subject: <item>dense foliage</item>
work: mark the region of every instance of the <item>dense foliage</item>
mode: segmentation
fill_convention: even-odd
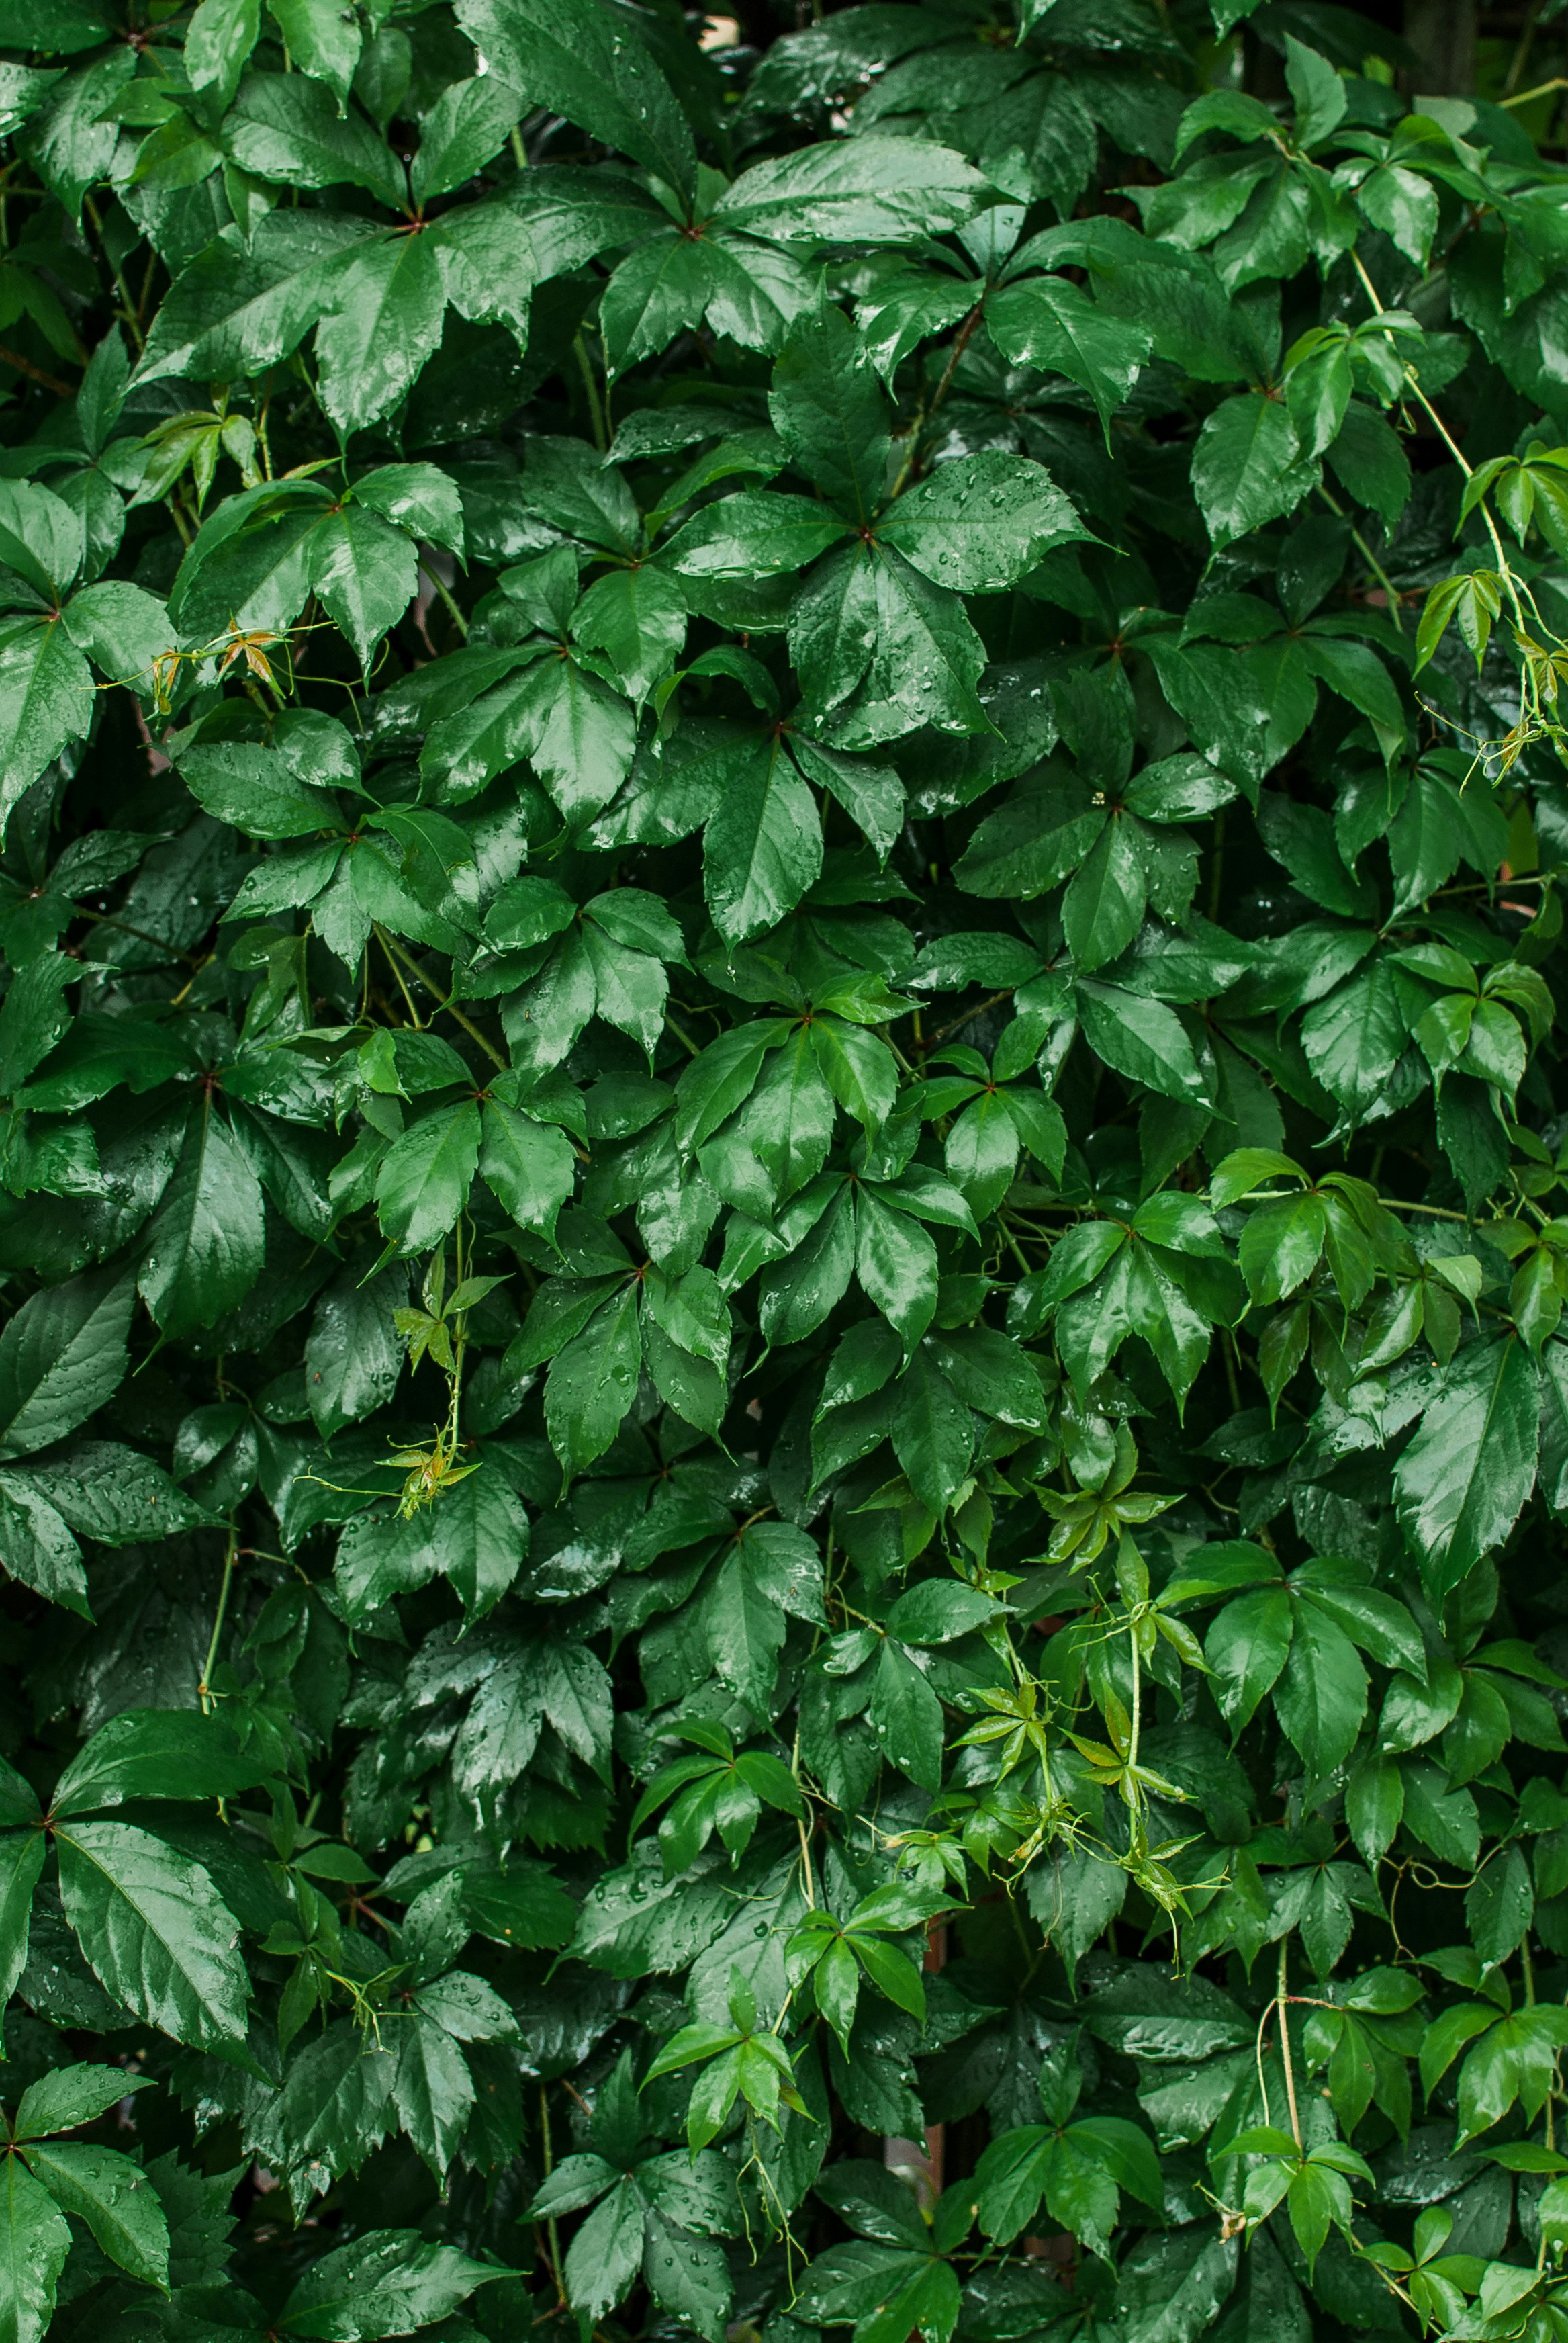
[[[1568,2016],[1568,1608],[1558,1516],[1568,1512],[1568,1120],[1554,1039],[1568,822],[1558,699],[1568,671],[1568,177],[1531,142],[1558,104],[1401,97],[1399,43],[1368,19],[1293,0],[873,0],[746,48],[676,7],[557,0],[2,0],[1,332],[0,1544],[4,1585],[0,2335],[175,2343],[673,2338],[947,2343],[1297,2343],[1358,2331],[1568,2337],[1568,2161],[1557,2140]]]

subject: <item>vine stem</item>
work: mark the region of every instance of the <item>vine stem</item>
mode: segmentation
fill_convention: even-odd
[[[5,346],[0,346],[0,360],[62,397],[73,396],[71,386],[60,377],[46,371],[24,356]]]
[[[574,339],[574,351],[581,376],[588,406],[593,437],[596,447],[601,455],[608,451],[608,440],[605,411],[601,402],[598,388],[594,379],[591,362],[581,332]]]
[[[102,256],[108,262],[122,305],[121,315],[136,343],[138,355],[145,350],[146,338],[142,327],[120,265],[112,259],[105,241],[101,217],[90,194],[85,194],[83,200],[84,210],[92,228]]]
[[[508,1071],[508,1061],[463,1011],[430,980],[419,965],[377,922],[374,930],[390,957],[407,970],[437,1003],[440,1010],[450,1015],[480,1048],[498,1070]]]
[[[1135,1773],[1138,1762],[1141,1728],[1141,1664],[1136,1621],[1129,1621],[1129,1632],[1131,1664],[1131,1695],[1128,1765],[1130,1773]],[[1135,1780],[1131,1786],[1138,1788]]]
[[[1529,0],[1523,25],[1504,81],[1503,101],[1503,105],[1522,103],[1515,94],[1522,80],[1538,25],[1541,10],[1541,0]]]
[[[1010,988],[995,993],[969,1011],[940,1028],[922,1044],[923,1051],[928,1054],[943,1041],[996,1007],[1011,999],[1016,988]]]
[[[809,1850],[809,1836],[805,1817],[798,1815],[797,1821],[808,1907],[815,1910],[817,1902],[813,1871]],[[797,1721],[790,1763],[791,1774],[799,1788],[800,1774],[800,1735],[799,1721]]]
[[[699,1052],[699,1045],[690,1038],[668,1006],[664,1012],[664,1021],[680,1044],[695,1058]]]
[[[1516,96],[1504,97],[1502,101],[1503,106],[1509,108],[1522,107],[1555,90],[1568,88],[1568,76],[1556,76]]]
[[[959,363],[983,314],[984,294],[960,326],[943,373],[929,405],[918,410],[910,429],[909,451],[896,478],[892,492],[895,498],[902,492],[918,460],[921,438],[926,426],[943,402]]]
[[[469,632],[468,622],[447,585],[433,564],[420,564],[421,574],[428,578],[463,641],[467,642]]]
[[[210,1715],[214,1704],[211,1684],[238,1554],[238,1530],[232,1521],[229,1526],[227,1543],[215,1619],[197,1690],[203,1715]]]
[[[1279,1958],[1276,2003],[1282,2055],[1292,2135],[1299,2153],[1303,2147],[1289,2034],[1288,1955],[1289,1933],[1281,1941]]]
[[[558,2304],[564,2310],[568,2306],[568,2298],[563,2279],[558,2224],[553,2216],[546,2223],[548,2237],[548,2257],[558,2291]],[[553,2147],[548,2102],[548,2087],[542,2080],[539,2087],[539,2101],[544,2176],[548,2180],[554,2168]]]
[[[1437,409],[1421,387],[1413,368],[1406,362],[1403,374],[1412,394],[1435,427],[1467,481],[1473,478],[1473,468],[1462,453]],[[1493,518],[1483,498],[1479,507],[1513,612],[1515,622],[1521,632],[1524,631],[1524,615],[1508,560]],[[1351,258],[1375,313],[1381,317],[1388,314],[1359,254],[1352,250]]]
[[[1470,1225],[1469,1216],[1452,1209],[1388,1198],[1380,1198],[1379,1202],[1390,1212],[1402,1212],[1452,1222],[1461,1225]],[[1281,1196],[1291,1192],[1262,1190],[1251,1192],[1231,1200],[1233,1203],[1259,1202],[1268,1201],[1280,1201]]]
[[[1400,596],[1360,529],[1352,525],[1351,532],[1352,541],[1366,561],[1385,594],[1390,616],[1396,631],[1402,636],[1404,629],[1400,609]],[[1318,492],[1336,518],[1346,518],[1345,508],[1320,481]]]

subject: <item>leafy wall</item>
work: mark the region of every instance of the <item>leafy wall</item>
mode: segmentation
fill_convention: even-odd
[[[1372,17],[1300,0],[900,0],[775,25],[577,0],[3,1],[1,198],[0,1553],[0,1942],[10,2139],[0,2212],[0,2334],[166,2343],[271,2338],[907,2343],[1304,2343],[1366,2331],[1547,2342],[1568,2335],[1559,2055],[1568,2039],[1568,1615],[1557,1515],[1568,1503],[1568,1159],[1555,1029],[1568,811],[1557,709],[1568,660],[1568,230],[1548,6],[1468,98],[1420,96],[1410,51]]]

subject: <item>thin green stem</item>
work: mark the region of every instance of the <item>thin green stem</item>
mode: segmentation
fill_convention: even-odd
[[[699,1053],[699,1047],[689,1036],[668,1007],[664,1012],[664,1021],[682,1046],[695,1058]]]
[[[1506,106],[1524,102],[1514,95],[1522,79],[1537,28],[1541,8],[1541,0],[1530,0],[1524,21],[1503,85],[1503,103]]]
[[[1279,1956],[1276,2002],[1282,2054],[1292,2135],[1299,2153],[1303,2146],[1289,2033],[1288,1990],[1288,1954],[1289,1932],[1281,1940]]]
[[[608,435],[598,387],[595,381],[590,358],[580,330],[574,339],[574,351],[581,376],[588,406],[592,432],[596,447],[601,455],[608,450]]]
[[[957,367],[983,314],[983,295],[960,326],[943,373],[929,405],[922,405],[916,415],[910,432],[909,448],[893,487],[892,497],[896,498],[903,490],[917,463],[925,427],[945,399]]]
[[[1132,1789],[1136,1792],[1139,1785],[1131,1777],[1137,1765],[1141,1734],[1141,1660],[1136,1620],[1130,1620],[1128,1628],[1131,1667],[1131,1697],[1128,1759],[1129,1776]]]
[[[568,2303],[563,2278],[558,2228],[554,2217],[547,2220],[549,2266],[557,2287],[559,2304],[563,2309]],[[539,2086],[539,2098],[544,2177],[548,2179],[554,2168],[553,2147],[548,2102],[548,2087],[542,2080]]]
[[[211,1684],[239,1550],[237,1528],[230,1523],[217,1604],[210,1638],[197,1688],[201,1708],[204,1714],[210,1714],[214,1704]]]
[[[1377,579],[1386,597],[1390,616],[1396,631],[1402,635],[1404,630],[1400,608],[1400,596],[1360,529],[1352,525],[1351,533],[1352,541]],[[1319,493],[1329,508],[1339,518],[1346,518],[1345,509],[1327,488],[1320,483]]]
[[[110,257],[105,240],[101,218],[90,195],[84,196],[84,211],[91,226],[101,253],[109,265],[121,302],[121,315],[135,339],[138,354],[146,349],[146,336],[140,326],[136,305],[133,301],[120,265]]]
[[[461,639],[467,643],[469,632],[468,621],[457,602],[448,586],[433,565],[421,565],[424,577],[427,578],[457,628]]]
[[[924,1049],[927,1054],[944,1041],[975,1021],[993,1008],[1012,999],[1014,987],[994,993],[974,1008],[942,1027],[925,1042]]]
[[[473,1021],[457,1006],[451,997],[441,992],[418,964],[380,924],[376,923],[375,933],[387,953],[412,975],[437,1003],[439,1009],[453,1018],[499,1070],[508,1071],[508,1061]]]
[[[1413,367],[1407,363],[1403,368],[1406,381],[1418,404],[1428,416],[1467,481],[1473,478],[1473,468],[1463,455],[1437,409],[1422,390]],[[1513,610],[1515,622],[1522,633],[1524,629],[1524,616],[1513,577],[1492,513],[1483,498],[1479,508],[1492,543],[1498,568]],[[1351,258],[1376,314],[1382,317],[1387,313],[1359,254],[1352,250]]]
[[[1511,109],[1523,106],[1555,90],[1568,88],[1568,76],[1556,76],[1519,95],[1504,97],[1501,102],[1503,106]]]
[[[1449,1208],[1441,1208],[1423,1203],[1381,1197],[1380,1202],[1385,1210],[1416,1214],[1442,1220],[1467,1226],[1471,1224],[1470,1216]],[[1234,1203],[1261,1202],[1267,1201],[1280,1201],[1282,1195],[1292,1192],[1261,1190],[1249,1192],[1231,1201]]]
[[[410,994],[402,970],[391,951],[386,938],[377,930],[378,939],[381,942],[405,1004],[411,1025],[415,1031],[424,1031],[423,1025]]]

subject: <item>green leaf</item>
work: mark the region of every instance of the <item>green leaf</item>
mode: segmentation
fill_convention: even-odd
[[[46,619],[5,628],[0,646],[0,755],[4,760],[4,779],[0,781],[0,830],[25,790],[70,742],[86,734],[93,716],[94,694],[91,671],[61,622]]]
[[[775,367],[769,402],[770,417],[794,464],[845,517],[864,527],[884,499],[890,447],[886,399],[866,349],[841,310],[825,306],[817,317],[797,327]]]
[[[350,503],[327,515],[311,539],[310,585],[353,648],[363,669],[369,670],[376,647],[405,612],[417,589],[418,563],[413,540],[375,511]]]
[[[212,1323],[244,1299],[260,1273],[264,1258],[263,1204],[260,1185],[247,1158],[210,1101],[196,1111],[160,1208],[148,1231],[136,1287],[162,1332],[180,1337]]]
[[[451,1230],[465,1206],[479,1160],[482,1131],[480,1110],[471,1100],[436,1109],[396,1140],[382,1162],[377,1181],[377,1200],[383,1231],[404,1256],[425,1251]]]
[[[21,577],[45,605],[59,605],[78,574],[85,558],[85,534],[82,518],[52,491],[32,481],[0,482],[0,558]]]
[[[857,242],[870,240],[904,241],[952,229],[970,214],[984,186],[983,178],[953,150],[916,138],[879,136],[875,139],[830,142],[753,164],[720,196],[712,216],[716,221],[755,236],[781,240]]]
[[[12,1316],[0,1338],[0,1453],[14,1458],[46,1446],[75,1429],[115,1393],[129,1367],[126,1340],[135,1302],[134,1288],[123,1272],[95,1272],[35,1293]]]
[[[206,747],[199,744],[186,751],[180,765],[182,778],[201,806],[216,818],[260,839],[277,840],[309,836],[323,830],[340,831],[344,824],[337,802],[327,792],[300,779],[285,756],[256,745],[236,743]]]
[[[520,1503],[500,1474],[483,1462],[442,1495],[437,1504],[407,1519],[384,1522],[362,1516],[351,1525],[339,1544],[335,1576],[346,1615],[352,1624],[369,1618],[392,1594],[409,1592],[438,1575],[449,1581],[467,1614],[479,1617],[493,1607],[514,1580],[529,1550],[529,1525]]]
[[[86,1821],[57,1833],[61,1893],[66,1914],[94,1969],[112,1995],[174,2039],[208,2049],[245,2040],[249,1982],[238,1947],[240,1932],[200,1865],[139,1828],[124,1823]]]
[[[212,91],[220,110],[231,104],[261,25],[259,0],[200,0],[187,30],[185,45],[185,67],[194,89]]]
[[[1290,1652],[1293,1624],[1292,1605],[1282,1588],[1271,1587],[1234,1597],[1224,1605],[1211,1626],[1204,1648],[1206,1661],[1213,1674],[1215,1696],[1236,1734],[1250,1721],[1265,1694],[1274,1686]]]
[[[491,1097],[482,1105],[482,1138],[477,1168],[505,1209],[518,1224],[551,1238],[560,1207],[572,1196],[577,1166],[572,1147],[562,1132],[548,1124],[537,1122]]]
[[[551,1442],[569,1480],[604,1452],[613,1439],[635,1396],[641,1353],[636,1287],[630,1285],[604,1304],[552,1363],[546,1392],[546,1418]]]
[[[372,2343],[372,2338],[401,2335],[450,2317],[476,2288],[503,2274],[449,2246],[428,2243],[415,2230],[373,2230],[324,2256],[310,2267],[289,2295],[277,2322],[280,2332],[339,2343]]]
[[[799,902],[820,872],[822,854],[821,821],[811,792],[778,738],[759,741],[729,774],[728,785],[707,828],[704,841],[705,891],[717,926],[729,943],[740,943],[776,923]]]
[[[312,1416],[324,1439],[363,1419],[393,1395],[403,1365],[404,1347],[397,1330],[394,1312],[407,1302],[406,1274],[394,1267],[365,1280],[351,1270],[342,1272],[321,1294],[305,1347],[306,1393]]]
[[[145,1798],[198,1799],[230,1797],[266,1778],[267,1762],[243,1753],[225,1723],[194,1711],[126,1710],[101,1728],[63,1772],[52,1795],[51,1813],[62,1816],[80,1815]]]
[[[995,593],[1014,583],[1056,547],[1089,534],[1043,465],[999,453],[967,456],[939,465],[927,480],[900,496],[877,528],[878,541],[897,550],[934,583],[961,592]]]
[[[1409,499],[1412,487],[1412,468],[1397,434],[1381,416],[1361,402],[1353,399],[1346,409],[1339,432],[1326,449],[1329,465],[1351,497],[1376,512],[1388,530],[1393,528]]]
[[[14,1991],[27,1960],[31,1906],[46,1851],[43,1831],[33,1829],[22,1832],[7,1830],[0,1837],[0,1984],[8,1995]]]
[[[302,75],[252,72],[246,76],[223,127],[232,158],[257,177],[307,189],[351,184],[397,207],[402,204],[401,176],[392,154],[357,110],[344,113],[323,83]]]
[[[564,116],[598,140],[644,165],[678,195],[691,195],[697,166],[691,130],[664,73],[638,35],[589,0],[461,0],[459,22],[494,70],[508,86],[528,94],[530,101]]]
[[[1151,347],[1151,336],[1141,327],[1102,314],[1079,287],[1064,278],[1040,277],[1006,285],[992,294],[986,307],[986,324],[991,338],[1013,364],[1066,377],[1091,394],[1109,446],[1111,416],[1126,402]]]
[[[1072,1976],[1079,1961],[1123,1906],[1129,1885],[1127,1871],[1086,1847],[1059,1849],[1032,1871],[1026,1892],[1032,1915]]]
[[[15,2343],[39,2343],[55,2313],[57,2283],[72,2246],[71,2232],[64,2214],[18,2157],[7,2157],[0,2189],[0,2320]]]
[[[69,2131],[95,2119],[126,2096],[127,2083],[136,2088],[154,2087],[151,2077],[129,2077],[123,2068],[84,2064],[57,2069],[25,2088],[16,2107],[14,2129],[17,2140],[37,2139],[55,2132]]]
[[[732,1553],[721,1564],[708,1596],[704,1613],[709,1654],[718,1675],[759,1715],[768,1715],[787,1621],[765,1574],[755,1567],[752,1555],[743,1549]]]
[[[1526,1349],[1508,1339],[1472,1344],[1460,1353],[1447,1370],[1394,1468],[1394,1488],[1400,1521],[1431,1597],[1440,1599],[1510,1532],[1533,1483],[1537,1462],[1538,1374]]]
[[[1225,2239],[1205,2224],[1144,2236],[1125,2258],[1119,2272],[1117,2300],[1123,2332],[1138,2336],[1141,2343],[1189,2343],[1211,2323],[1232,2290],[1238,2258],[1236,2241]]]
[[[566,2275],[571,2300],[583,2316],[597,2321],[621,2298],[641,2267],[645,2220],[642,2199],[630,2177],[621,2177],[613,2191],[580,2226],[567,2254]]]
[[[1062,906],[1063,927],[1077,966],[1088,972],[1119,958],[1141,926],[1147,897],[1143,860],[1135,839],[1136,825],[1121,817],[1107,823],[1070,884]]]
[[[803,496],[786,496],[763,488],[727,495],[695,516],[664,548],[664,558],[678,573],[696,578],[765,577],[802,568],[849,535],[849,525],[819,502]]]
[[[133,2278],[154,2286],[167,2287],[169,2238],[164,2209],[151,2183],[132,2158],[103,2147],[49,2142],[34,2144],[23,2151],[28,2167],[64,2211],[84,2221],[103,2250]]]
[[[447,2032],[421,2016],[415,2016],[399,2029],[393,2097],[404,2132],[434,2172],[444,2172],[457,2153],[476,2102],[474,2086],[465,2059]]]
[[[331,0],[267,0],[269,10],[280,28],[291,63],[297,69],[321,81],[333,92],[341,112],[345,110],[361,48],[360,28],[331,5]]]
[[[571,622],[573,638],[586,647],[607,650],[632,698],[639,702],[676,663],[687,632],[686,600],[670,574],[647,563],[638,568],[610,571],[589,587],[577,606]]]
[[[970,1413],[923,1346],[917,1353],[903,1381],[891,1430],[894,1452],[915,1493],[933,1513],[943,1514],[968,1473],[975,1438]]]
[[[642,242],[618,265],[605,292],[600,316],[609,371],[618,375],[700,322],[717,289],[714,250],[707,239],[696,240],[668,230]]]
[[[329,304],[338,277],[376,231],[362,218],[303,208],[282,207],[262,217],[247,247],[226,237],[214,241],[184,266],[155,318],[136,375],[141,383],[173,375],[229,381],[263,369],[292,353]]]
[[[0,1559],[8,1574],[19,1583],[86,1617],[90,1615],[85,1574],[79,1548],[61,1513],[38,1493],[21,1482],[0,1486],[0,1532],[4,1540]]]
[[[1296,1605],[1293,1634],[1284,1674],[1274,1688],[1275,1707],[1282,1727],[1308,1764],[1314,1778],[1322,1778],[1342,1761],[1354,1743],[1365,1710],[1367,1676],[1352,1644],[1335,1622],[1309,1602]]]
[[[421,123],[419,148],[410,170],[410,192],[420,204],[460,187],[500,151],[523,109],[519,96],[494,74],[448,83]]]
[[[1027,779],[995,812],[982,820],[955,869],[955,879],[965,892],[980,897],[1030,899],[1057,885],[1077,870],[1106,823],[1105,812],[1094,805],[1088,785],[1054,766],[1039,780]]]
[[[1533,1921],[1535,1899],[1523,1851],[1516,1845],[1505,1847],[1480,1872],[1466,1894],[1465,1915],[1468,1935],[1483,1964],[1490,1968],[1506,1959],[1516,1948]]]
[[[790,613],[789,649],[813,715],[836,745],[855,750],[900,738],[922,724],[959,734],[985,731],[989,721],[975,691],[985,664],[983,647],[955,595],[931,583],[894,548],[873,545],[832,555],[808,581]]]
[[[351,257],[335,279],[329,307],[317,330],[318,394],[329,420],[344,437],[381,418],[403,397],[437,346],[447,297],[437,249],[427,236],[411,235],[372,245]],[[347,608],[354,586],[344,574],[347,558],[340,554],[334,581]],[[389,591],[383,583],[377,588],[385,599]]]
[[[1283,405],[1260,394],[1249,394],[1222,401],[1204,424],[1192,459],[1192,486],[1212,543],[1220,548],[1292,509],[1312,487],[1316,468],[1302,459],[1294,427]]]
[[[1166,1097],[1195,1103],[1204,1101],[1204,1083],[1185,1031],[1173,1011],[1163,1004],[1101,980],[1085,980],[1076,986],[1076,998],[1086,1037],[1096,1053],[1120,1072]]]
[[[944,1728],[940,1701],[917,1664],[899,1644],[889,1639],[881,1645],[872,1679],[869,1718],[879,1745],[890,1760],[923,1789],[933,1794],[940,1787]]]
[[[915,1220],[888,1203],[869,1186],[861,1186],[856,1203],[855,1272],[862,1290],[910,1347],[925,1332],[934,1313],[937,1298],[937,1259],[935,1244]]]

